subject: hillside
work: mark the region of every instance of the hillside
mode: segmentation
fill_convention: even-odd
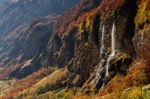
[[[22,78],[27,76],[36,71],[42,67],[49,65],[50,64],[46,64],[47,46],[47,44],[52,34],[53,28],[54,25],[59,18],[62,14],[73,6],[80,2],[80,0],[69,1],[67,0],[60,1],[48,0],[20,0],[16,1],[10,1],[13,2],[9,4],[0,11],[0,36],[1,34],[0,43],[0,62],[2,69],[0,72],[0,78],[9,77],[7,76],[13,77]]]
[[[13,2],[15,1],[13,0],[8,2],[11,4],[6,5],[0,13],[0,28],[1,28],[0,32],[0,36],[10,32],[17,28],[18,26],[32,21],[33,20],[35,20],[37,18],[43,17],[48,15],[63,14],[63,13],[74,5],[78,3],[81,0],[72,0],[71,2],[67,0],[35,0],[18,0],[17,2]],[[10,3],[11,2],[13,3]]]
[[[3,38],[2,39],[2,43],[1,41],[4,50],[1,50],[0,55],[1,53],[0,59],[2,63],[8,63],[2,68],[4,68],[1,73],[0,72],[1,77],[6,77],[10,75],[10,76],[20,78],[24,77],[32,73],[40,68],[41,68],[42,63],[44,67],[44,65],[42,62],[42,57],[39,56],[46,53],[46,47],[50,37],[51,37],[51,32],[54,24],[58,18],[59,17],[53,16],[48,16],[39,19],[29,24],[25,24],[20,26],[15,30],[10,33]],[[5,68],[6,67],[8,68]]]
[[[26,24],[21,25],[1,38],[3,48],[0,52],[0,61],[1,63],[0,76],[3,80],[4,78],[9,80],[14,79],[14,83],[7,88],[3,88],[3,92],[2,99],[150,99],[150,43],[150,5],[150,0],[110,0],[85,0],[77,5],[74,2],[74,7],[60,16],[53,10],[58,15],[51,15],[42,17]],[[74,1],[70,1],[69,4]]]

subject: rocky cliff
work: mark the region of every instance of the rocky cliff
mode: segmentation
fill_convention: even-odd
[[[16,32],[18,36],[9,36],[3,39],[6,45],[13,44],[11,45],[18,44],[21,50],[17,51],[18,47],[8,48],[8,56],[12,56],[17,55],[13,61],[11,57],[3,58],[2,56],[1,58],[4,62],[10,60],[7,64],[11,65],[14,60],[19,63],[13,67],[20,69],[15,69],[15,73],[7,74],[14,77],[22,78],[27,75],[32,73],[32,69],[39,69],[42,64],[42,66],[57,67],[57,70],[50,74],[46,77],[41,78],[39,82],[35,83],[32,87],[25,88],[24,92],[17,93],[13,93],[19,98],[27,98],[31,97],[31,99],[36,97],[41,98],[56,98],[60,99],[64,98],[69,99],[83,99],[81,98],[89,99],[93,98],[104,99],[120,99],[120,97],[129,99],[135,97],[141,97],[144,99],[148,99],[150,94],[149,93],[150,73],[149,51],[150,49],[149,43],[150,21],[150,13],[149,0],[100,0],[102,1],[96,0],[85,0],[85,1],[76,6],[72,9],[59,18],[55,25],[51,34],[47,31],[51,31],[51,25],[56,17],[50,18],[42,18],[39,22],[34,22],[28,26],[24,25],[14,31],[19,31],[10,33],[10,35],[15,35]],[[32,63],[36,63],[31,67],[36,67],[31,69],[30,65]],[[6,94],[14,97],[11,93],[11,91]],[[19,52],[25,53],[21,56],[21,54],[15,54]],[[144,94],[139,90],[141,87],[143,91],[144,89]],[[20,66],[17,65],[23,61],[24,63]],[[10,40],[14,43],[6,43]],[[26,69],[31,71],[27,73]],[[35,33],[39,33],[39,35],[35,35]],[[22,45],[22,37],[24,42]],[[40,41],[42,43],[40,46]],[[132,94],[127,94],[128,92]],[[13,55],[10,53],[13,52]],[[14,89],[18,90],[19,88]],[[40,27],[44,27],[44,29]]]
[[[80,2],[80,0],[71,1],[71,2],[66,0],[60,1],[47,0],[43,1],[39,0],[40,1],[34,0],[29,0],[31,1],[25,0],[20,0],[16,1],[9,1],[9,5],[8,3],[0,12],[0,29],[1,27],[0,34],[1,35],[0,42],[0,63],[3,70],[2,70],[0,74],[2,78],[8,76],[20,78],[24,77],[32,73],[45,65],[47,66],[50,64],[46,64],[47,56],[47,46],[48,42],[51,37],[53,29],[53,27],[56,22],[62,14],[73,6]],[[35,61],[32,60],[37,60]]]
[[[81,87],[86,80],[89,79],[90,74],[93,72],[95,73],[94,69],[99,68],[100,61],[104,60],[103,64],[106,64],[110,54],[112,45],[111,44],[112,41],[111,36],[113,24],[115,25],[115,30],[113,30],[115,33],[115,55],[113,60],[117,60],[118,57],[123,55],[128,58],[126,59],[125,57],[125,61],[126,62],[122,63],[122,59],[115,62],[119,63],[117,64],[111,64],[110,67],[112,71],[112,75],[114,75],[117,71],[114,69],[118,69],[118,71],[122,68],[128,69],[127,65],[131,65],[132,61],[136,56],[132,40],[133,37],[135,32],[134,19],[136,15],[137,6],[136,4],[136,0],[134,1],[116,1],[112,2],[109,4],[104,0],[98,5],[99,4],[96,5],[91,2],[87,3],[85,8],[89,10],[88,11],[82,6],[83,11],[86,11],[82,14],[77,18],[76,19],[76,15],[72,16],[73,18],[70,23],[67,23],[67,16],[63,16],[62,19],[64,20],[58,21],[64,24],[68,24],[67,27],[64,25],[56,24],[55,33],[55,37],[57,37],[56,42],[60,41],[60,46],[58,52],[56,49],[56,56],[58,53],[59,59],[58,60],[68,59],[67,58],[63,58],[63,56],[67,57],[70,56],[66,54],[66,52],[71,53],[73,53],[72,58],[68,65],[68,68],[70,73],[71,79],[73,75],[74,76],[73,78],[77,76],[79,77],[77,82],[76,80],[75,86]],[[102,79],[104,78],[106,70],[105,72],[106,65],[105,65],[101,67],[101,72],[100,72],[103,77],[98,81],[99,83],[103,82]],[[104,32],[104,38],[102,42],[102,39],[102,32]],[[80,11],[73,9],[74,10],[73,12],[77,11],[77,15]],[[119,66],[124,64],[124,67]],[[107,7],[111,7],[108,10]],[[103,53],[101,52],[101,48],[103,51]],[[69,47],[67,46],[72,46],[74,47]],[[58,39],[59,37],[60,39],[59,41]],[[104,48],[102,49],[102,45]],[[116,3],[115,5],[113,4]],[[69,39],[69,44],[68,42]],[[102,44],[103,41],[103,46]]]
[[[122,89],[136,85],[141,85],[149,83],[149,66],[148,53],[143,54],[148,51],[148,44],[145,42],[148,42],[149,25],[149,7],[148,5],[149,1],[131,0],[133,1],[127,0],[116,0],[109,2],[109,4],[107,0],[103,0],[98,2],[94,1],[87,1],[81,4],[65,14],[57,23],[55,27],[53,36],[50,42],[50,46],[49,48],[52,56],[56,56],[54,60],[58,65],[63,66],[67,65],[69,74],[68,75],[67,85],[69,88],[76,87],[82,87],[82,92],[83,90],[89,94],[89,92],[97,91],[102,90],[106,85],[106,90],[101,93],[112,92],[117,89],[113,88],[113,82],[111,86],[111,83],[116,77],[119,81],[118,75],[120,75],[124,78],[121,84],[125,84]],[[131,84],[135,80],[138,75],[138,72],[140,76],[135,83]],[[127,82],[130,76],[131,81]],[[141,69],[141,73],[139,73],[138,69]],[[71,15],[69,19],[68,20],[68,15]],[[140,65],[134,65],[138,63]],[[110,92],[110,87],[112,89]]]

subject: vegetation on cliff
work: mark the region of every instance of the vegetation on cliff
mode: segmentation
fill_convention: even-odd
[[[39,70],[32,74],[28,76],[23,79],[17,80],[14,87],[4,94],[8,95],[1,98],[7,99],[11,98],[22,99],[32,99],[36,98],[43,99],[149,99],[150,95],[150,48],[149,44],[150,40],[150,13],[149,0],[102,0],[101,2],[86,0],[85,1],[76,6],[62,16],[58,18],[53,29],[51,36],[49,36],[44,48],[41,53],[37,55],[38,51],[43,48],[37,48],[39,49],[35,56],[39,57],[32,57],[37,61],[31,60],[36,65],[32,65],[33,67],[40,63],[47,67],[43,68],[39,67]],[[28,46],[24,48],[24,52],[30,48],[31,50],[37,47],[35,42],[40,42],[37,46],[44,45],[40,43],[46,40],[44,39],[40,39],[45,30],[41,29],[40,21],[31,24],[32,26],[27,31],[33,30],[30,32],[26,32],[31,39],[25,39],[34,41],[30,43],[24,43]],[[111,52],[112,44],[112,38],[115,39],[115,51],[112,58]],[[23,68],[27,67],[32,70],[33,69],[28,66],[20,64],[19,66],[15,65],[18,69],[16,74],[21,71],[20,66]],[[96,76],[99,76],[97,82],[95,82]],[[107,76],[105,75],[108,70],[109,75]],[[34,35],[41,31],[38,36]],[[49,21],[43,22],[42,20],[43,24]],[[30,46],[31,43],[34,46]],[[25,58],[23,56],[22,60]],[[9,67],[8,72],[11,67]],[[108,59],[111,57],[111,60]],[[21,37],[21,35],[17,37]],[[38,39],[34,38],[37,37]]]

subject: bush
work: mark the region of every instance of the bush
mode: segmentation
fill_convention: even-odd
[[[138,12],[136,18],[135,17],[135,22],[137,27],[143,24],[144,23],[149,20],[150,22],[150,16],[149,3],[150,3],[149,0],[141,0],[141,3],[140,3]]]

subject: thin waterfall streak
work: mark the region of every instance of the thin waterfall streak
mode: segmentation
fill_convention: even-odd
[[[100,54],[100,56],[102,59],[102,55],[104,51],[104,38],[105,30],[105,26],[103,24],[102,29],[101,43]],[[98,69],[96,73],[96,76],[92,83],[97,83],[99,79],[102,65],[103,60],[101,59],[100,60],[100,61],[98,65]]]
[[[111,40],[112,52],[113,54],[115,51],[115,24],[113,23],[112,31],[111,36]]]
[[[115,48],[116,43],[115,45],[116,41],[115,43],[115,23],[113,23],[113,25],[111,35],[111,53],[108,58],[107,60],[106,67],[106,72],[105,76],[108,77],[109,75],[109,69],[111,60],[114,58],[116,50],[115,51],[116,46]]]
[[[105,26],[104,25],[102,29],[102,33],[101,46],[100,55],[101,57],[104,51],[104,36],[105,30]]]
[[[109,75],[109,69],[111,60],[115,57],[116,49],[116,43],[115,38],[116,40],[115,35],[115,30],[116,26],[115,28],[115,23],[113,23],[111,34],[111,53],[108,57],[106,61],[105,68],[104,69],[106,69],[105,76],[106,77],[110,76]],[[96,72],[96,76],[95,79],[91,82],[97,84],[101,76],[101,72],[103,71],[103,66],[104,61],[105,61],[103,57],[104,51],[104,41],[105,31],[105,27],[103,24],[102,29],[101,43],[100,54],[100,61],[98,65],[98,67],[96,71],[98,72]]]
[[[103,24],[102,30],[102,34],[101,43],[100,56],[102,58],[102,55],[104,51],[104,38],[105,30],[105,26]],[[98,72],[97,70],[96,82],[98,82],[100,75],[102,64],[103,60],[101,59],[99,65]]]

